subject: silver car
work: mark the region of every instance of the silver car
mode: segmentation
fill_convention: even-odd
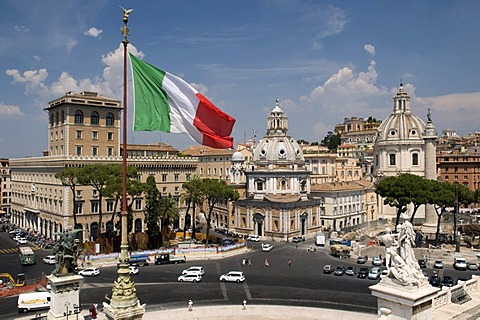
[[[237,282],[237,283],[246,281],[245,280],[245,277],[242,271],[231,271],[226,274],[221,275],[220,277],[220,281],[225,282]]]
[[[202,280],[202,276],[198,274],[192,274],[186,273],[188,274],[183,274],[178,277],[177,281],[180,282],[195,282],[193,283],[199,282]]]

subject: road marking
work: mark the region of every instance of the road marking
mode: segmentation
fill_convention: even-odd
[[[243,284],[243,285],[246,295],[247,300],[251,300],[252,298],[248,285],[245,281]]]
[[[225,301],[229,301],[228,295],[225,283],[221,281],[220,282],[220,287],[222,292],[223,300]],[[221,272],[220,265],[217,261],[216,265],[217,271],[217,276],[222,274]]]

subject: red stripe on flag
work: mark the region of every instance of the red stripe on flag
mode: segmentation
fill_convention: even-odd
[[[199,103],[193,124],[203,135],[203,144],[211,147],[224,149],[233,147],[233,139],[230,135],[232,131],[235,119],[219,109],[205,97],[200,92],[195,95],[199,98]]]

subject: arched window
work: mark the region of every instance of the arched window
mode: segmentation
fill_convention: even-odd
[[[54,113],[50,114],[50,125],[53,126],[54,124],[54,114],[52,114]]]
[[[63,109],[61,112],[61,116],[60,121],[62,124],[65,122],[65,112]]]
[[[109,126],[113,126],[114,124],[114,117],[113,113],[109,112],[106,115],[106,125]]]
[[[55,124],[58,125],[59,123],[59,114],[60,113],[56,112],[55,117]]]
[[[98,125],[99,123],[99,115],[97,111],[93,111],[91,114],[91,125]]]
[[[75,124],[83,124],[84,119],[83,112],[80,110],[76,110],[74,116],[74,120]]]

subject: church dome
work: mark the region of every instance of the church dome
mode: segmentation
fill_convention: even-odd
[[[244,161],[244,157],[242,153],[238,151],[237,151],[232,155],[231,160],[233,162],[240,162]]]
[[[410,97],[401,84],[399,90],[393,97],[394,103],[394,109],[392,114],[385,120],[382,123],[378,128],[377,135],[377,142],[388,141],[400,141],[423,140],[423,136],[426,125],[424,121],[417,116],[411,113],[410,102]]]
[[[277,162],[284,163],[304,163],[304,156],[300,146],[293,138],[287,135],[288,125],[287,117],[280,107],[277,99],[275,108],[271,111],[267,121],[267,134],[259,142],[255,147],[253,154],[253,161],[257,163],[265,162],[266,163],[273,163]]]

